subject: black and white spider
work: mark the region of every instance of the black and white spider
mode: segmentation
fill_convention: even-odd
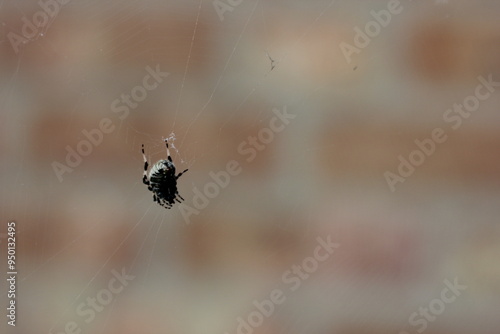
[[[167,140],[165,140],[167,151],[167,160],[160,160],[153,165],[148,175],[147,171],[148,167],[148,163],[144,149],[144,145],[142,145],[142,152],[144,163],[143,183],[148,186],[148,190],[152,191],[154,201],[169,210],[175,202],[181,203],[184,200],[177,190],[177,179],[183,174],[189,170],[187,169],[177,175],[175,174],[176,170],[171,157],[170,154]]]

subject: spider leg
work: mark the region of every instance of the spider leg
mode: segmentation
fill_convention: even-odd
[[[171,157],[170,155],[168,143],[166,138],[165,140],[167,152],[167,157],[168,161],[173,162]]]
[[[189,170],[187,169],[177,175],[176,178],[177,179],[186,172]]]
[[[162,202],[161,204],[160,202],[161,205],[167,209],[170,209],[172,206],[170,203],[163,199]]]
[[[144,184],[148,185],[148,189],[151,190],[150,187],[150,183],[147,177],[148,162],[145,153],[144,148],[144,144],[142,144],[142,152],[144,163],[143,181]]]
[[[183,202],[184,200],[184,199],[177,191],[176,194]]]

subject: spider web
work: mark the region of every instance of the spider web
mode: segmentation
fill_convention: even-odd
[[[259,23],[265,24],[266,4],[258,0],[246,6],[235,9],[244,20],[234,33],[229,54],[225,55],[222,67],[205,101],[187,124],[182,127],[178,126],[179,112],[186,98],[184,93],[186,84],[189,79],[192,52],[196,44],[201,11],[213,10],[211,2],[200,0],[189,4],[187,9],[197,13],[191,36],[189,50],[180,83],[167,78],[167,84],[171,86],[180,84],[171,125],[166,124],[162,134],[151,134],[146,130],[138,128],[127,120],[120,122],[114,136],[123,138],[123,145],[130,148],[129,158],[135,160],[139,169],[142,160],[138,148],[144,142],[150,163],[166,155],[163,139],[168,138],[172,155],[178,169],[185,168],[196,170],[197,162],[209,156],[219,148],[220,142],[216,143],[210,152],[193,154],[182,149],[185,143],[190,142],[194,146],[202,142],[189,140],[194,127],[225,88],[221,86],[234,60],[244,38],[249,35],[249,27]],[[27,129],[22,129],[16,139],[18,156],[3,168],[3,175],[15,175],[13,183],[18,189],[2,190],[3,209],[2,218],[16,212],[11,218],[18,222],[19,247],[21,251],[28,246],[22,242],[27,230],[33,229],[41,233],[33,239],[37,255],[34,259],[19,258],[21,268],[18,278],[18,288],[24,299],[23,289],[33,289],[33,284],[47,274],[46,271],[56,270],[62,258],[78,253],[86,239],[107,222],[103,219],[96,219],[75,236],[70,235],[51,252],[47,249],[50,242],[51,220],[58,208],[58,194],[61,186],[53,177],[49,177],[47,182],[40,182],[45,197],[34,209],[40,217],[34,226],[23,225],[31,218],[28,214],[32,200],[23,178],[31,179],[36,177],[36,172],[28,169],[26,158],[27,142],[19,139],[30,137]],[[54,332],[60,330],[68,322],[79,318],[74,315],[75,307],[102,286],[114,265],[110,265],[116,254],[131,242],[138,243],[133,252],[133,260],[125,265],[133,275],[140,275],[145,279],[152,274],[152,267],[158,264],[165,255],[158,252],[158,243],[171,242],[179,228],[174,226],[165,227],[165,223],[170,221],[175,209],[167,211],[153,203],[148,192],[144,190],[139,174],[124,181],[121,198],[128,204],[127,211],[140,210],[142,213],[108,254],[103,254],[100,265],[92,269],[70,293],[57,312],[52,314],[39,331]],[[135,10],[140,13],[144,11],[144,1],[129,1],[126,5],[106,4],[95,1],[89,1],[80,5],[89,19],[100,15],[109,16],[106,22],[111,23],[127,19],[127,12]],[[273,70],[266,70],[256,83],[252,84],[229,117],[219,125],[219,136],[227,125],[241,113],[243,108],[259,90],[265,90],[271,77],[280,71],[280,65],[288,60],[286,52],[280,58],[276,58]],[[64,132],[70,135],[79,128],[74,118],[95,95],[98,89],[90,87],[79,92],[70,112]],[[9,104],[17,98],[13,96],[18,84],[18,75],[23,66],[23,51],[18,55],[17,66],[3,90],[2,99],[2,109],[10,110]],[[296,40],[295,45],[287,52],[294,52],[294,47],[304,39],[313,27],[336,1],[331,1],[319,9],[315,18]],[[42,38],[49,33],[57,17],[48,23],[31,43],[37,43],[50,53],[52,46]],[[102,331],[106,331],[116,310],[116,304],[123,297],[117,296],[110,305],[106,306],[106,315],[102,325]],[[268,118],[269,110],[260,110],[249,129]],[[281,104],[296,106],[314,94],[306,94]],[[16,3],[20,16],[30,17],[33,10]],[[273,45],[267,45],[259,52],[264,60],[272,53]],[[117,45],[116,49],[108,48],[103,54],[126,52],[128,48]],[[89,209],[102,200],[116,203],[107,195],[88,204]],[[108,209],[112,217],[124,209],[122,204]],[[11,111],[4,124],[18,121]],[[70,68],[67,79],[73,81],[77,78]],[[56,152],[48,147],[47,156],[53,156]],[[277,191],[287,182],[282,180]],[[17,171],[13,173],[10,168],[17,166]],[[83,163],[88,161],[93,159],[88,156]],[[69,6],[60,10],[72,10]],[[184,194],[184,198],[189,198],[190,194]],[[190,182],[185,176],[182,181]],[[229,21],[231,13],[226,13]],[[211,204],[216,207],[223,204]],[[268,69],[272,64],[266,63]],[[17,27],[7,27],[13,30]]]
[[[66,298],[58,296],[60,303],[38,329],[45,332],[60,330],[68,322],[79,318],[73,314],[76,306],[105,285],[112,269],[120,270],[115,257],[129,246],[132,260],[122,264],[138,281],[147,282],[156,281],[152,277],[184,270],[167,252],[182,246],[181,233],[183,223],[178,209],[166,210],[154,203],[141,180],[142,160],[139,147],[144,144],[150,164],[167,156],[163,139],[168,139],[173,160],[178,170],[191,169],[180,181],[181,194],[188,202],[192,197],[192,187],[200,187],[208,180],[197,169],[223,147],[223,131],[248,111],[244,108],[263,97],[273,102],[260,109],[241,130],[246,131],[264,126],[270,117],[272,108],[286,106],[296,113],[298,126],[277,135],[281,150],[304,162],[316,150],[325,149],[309,143],[317,124],[307,119],[304,109],[315,108],[314,98],[332,85],[331,81],[313,84],[313,89],[292,97],[282,92],[280,97],[260,93],[273,90],[285,64],[333,8],[337,1],[320,1],[312,12],[307,24],[294,39],[292,45],[284,49],[272,44],[263,45],[254,53],[263,58],[258,61],[266,67],[257,74],[242,72],[250,77],[242,91],[231,103],[230,113],[215,125],[218,133],[216,142],[208,146],[204,139],[195,139],[197,125],[207,120],[214,108],[218,108],[232,82],[230,76],[241,62],[241,49],[246,47],[256,25],[270,26],[270,5],[260,0],[244,3],[225,13],[227,22],[239,18],[238,24],[229,23],[235,30],[229,33],[229,46],[215,58],[218,64],[208,89],[204,91],[197,106],[188,117],[182,116],[193,93],[188,91],[195,85],[192,73],[193,55],[198,45],[202,27],[200,23],[207,12],[215,16],[212,1],[198,0],[165,5],[175,11],[193,13],[195,18],[188,35],[188,51],[180,76],[166,78],[159,90],[173,90],[173,108],[148,115],[149,119],[166,112],[170,115],[169,122],[162,123],[160,132],[152,132],[129,118],[118,123],[116,131],[104,140],[119,140],[126,149],[123,155],[137,165],[137,173],[113,178],[114,182],[121,182],[116,191],[108,191],[84,205],[77,201],[73,205],[78,209],[84,207],[89,209],[103,201],[110,203],[107,216],[90,222],[76,233],[70,233],[52,250],[48,244],[53,241],[51,219],[56,218],[61,192],[70,191],[53,177],[37,182],[42,191],[30,187],[27,182],[40,176],[37,171],[30,169],[31,160],[27,162],[28,144],[24,138],[30,138],[28,126],[20,127],[16,138],[7,138],[17,152],[2,169],[2,175],[14,175],[12,182],[2,190],[2,217],[18,221],[19,248],[27,248],[23,237],[28,229],[39,232],[33,239],[36,256],[29,259],[19,258],[22,268],[18,277],[18,285],[21,297],[28,299],[22,290],[33,291],[35,282],[57,268],[59,264],[86,248],[85,240],[107,223],[106,217],[132,215],[132,222],[113,245],[83,277],[76,279]],[[113,2],[88,1],[74,6],[83,11],[88,19],[104,17],[107,24],[103,29],[104,33],[114,24],[128,20],[132,12],[153,16],[155,2],[128,1],[124,4]],[[3,124],[20,123],[26,115],[14,115],[13,111],[20,108],[13,102],[20,98],[15,95],[23,65],[24,53],[20,52],[14,71],[2,88],[1,108],[8,111]],[[63,131],[69,135],[79,129],[75,119],[81,109],[99,95],[99,87],[87,87],[77,90]],[[293,194],[287,175],[276,179],[274,192],[296,204],[293,209],[298,211],[299,200],[303,198],[317,199],[313,186],[305,187],[300,195]],[[128,32],[124,30],[120,45],[104,45],[103,56],[125,54],[136,46],[126,44],[133,36],[147,30],[147,26],[134,31],[133,24]],[[113,317],[122,302],[128,301],[127,297],[118,295],[106,308],[98,327],[104,333],[112,327]],[[210,224],[212,211],[219,210],[223,217],[233,201],[216,199],[211,202],[208,210],[202,213],[206,217],[203,224]],[[39,37],[30,42],[42,45],[42,49],[49,53],[56,49],[43,39],[58,20],[55,16],[42,30]],[[167,52],[169,46],[160,46],[158,50],[143,49],[139,53],[149,55],[152,64]],[[94,159],[87,156],[77,172],[83,179],[94,174],[84,166]],[[75,74],[70,67],[67,74],[68,82],[87,79],[84,74]],[[31,16],[33,10],[15,2],[21,16]],[[303,321],[298,318],[283,326],[283,334]],[[301,184],[315,184],[319,181],[312,175],[305,175]],[[164,282],[165,286],[178,284],[179,277],[167,277]],[[310,217],[313,206],[305,202],[305,217]],[[74,174],[68,174],[68,183],[76,187],[80,184],[71,180]],[[51,157],[58,154],[49,147],[44,154]],[[234,157],[238,158],[236,148],[243,137],[234,143]],[[40,218],[32,223],[30,209]],[[228,161],[224,160],[216,165],[222,170]],[[303,240],[313,237],[308,230],[303,236]],[[43,307],[44,300],[36,300],[37,307]],[[85,188],[85,192],[96,191],[99,187]],[[119,202],[113,198],[113,193],[120,193]],[[206,147],[204,151],[196,150],[197,146]],[[196,182],[189,177],[197,174]],[[0,11],[5,4],[5,0],[0,3]],[[72,10],[71,5],[60,10]],[[286,247],[275,252],[287,251]],[[1,46],[6,47],[4,39]],[[70,266],[62,268],[69,271]]]

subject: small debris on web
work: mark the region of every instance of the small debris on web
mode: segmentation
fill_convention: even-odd
[[[268,52],[266,50],[266,53],[271,62],[271,70],[269,71],[271,71],[275,68],[276,64],[275,66],[276,61],[272,58]]]
[[[162,136],[162,140],[169,143],[169,146],[180,156],[179,152],[174,143],[175,139],[176,141],[176,136],[174,132],[171,132],[168,137],[164,138]],[[185,162],[181,157],[181,163],[185,163]]]

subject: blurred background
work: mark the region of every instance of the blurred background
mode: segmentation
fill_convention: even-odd
[[[7,221],[17,223],[17,327],[1,323],[7,333],[204,333],[315,333],[324,334],[429,333],[500,333],[500,226],[500,123],[498,86],[456,130],[442,118],[446,111],[475,93],[479,76],[500,80],[500,1],[401,0],[398,13],[347,60],[340,45],[355,46],[355,30],[375,20],[372,11],[388,10],[389,1],[201,0],[153,1],[19,1],[5,0],[0,3],[0,45],[1,267],[5,274]],[[223,171],[230,160],[239,161],[242,171],[186,221],[178,203],[170,211],[156,204],[142,182],[143,162],[140,149],[143,143],[150,163],[166,157],[163,139],[169,137],[176,170],[190,169],[177,182],[186,207],[194,208],[195,189],[203,190],[213,172]],[[407,160],[417,141],[429,138],[436,127],[448,135],[413,173],[391,189],[383,173],[398,173],[399,155]],[[293,292],[282,275],[314,254],[319,238],[340,244]],[[249,161],[237,148],[269,127],[275,108],[296,116]],[[286,300],[254,327],[240,325],[257,311],[253,302],[267,300],[274,289],[283,290]],[[439,303],[443,289],[454,280],[467,287],[452,303]],[[97,130],[104,120],[112,125],[97,144],[84,148],[85,131]],[[148,69],[169,72],[153,90],[141,90]],[[106,292],[115,272],[133,276],[118,294]],[[100,303],[92,319],[77,310],[94,298]],[[65,167],[69,149],[86,152],[73,167]],[[114,101],[132,93],[138,98],[119,111]],[[7,281],[2,277],[2,305],[7,305]],[[431,306],[430,317],[418,312]]]

